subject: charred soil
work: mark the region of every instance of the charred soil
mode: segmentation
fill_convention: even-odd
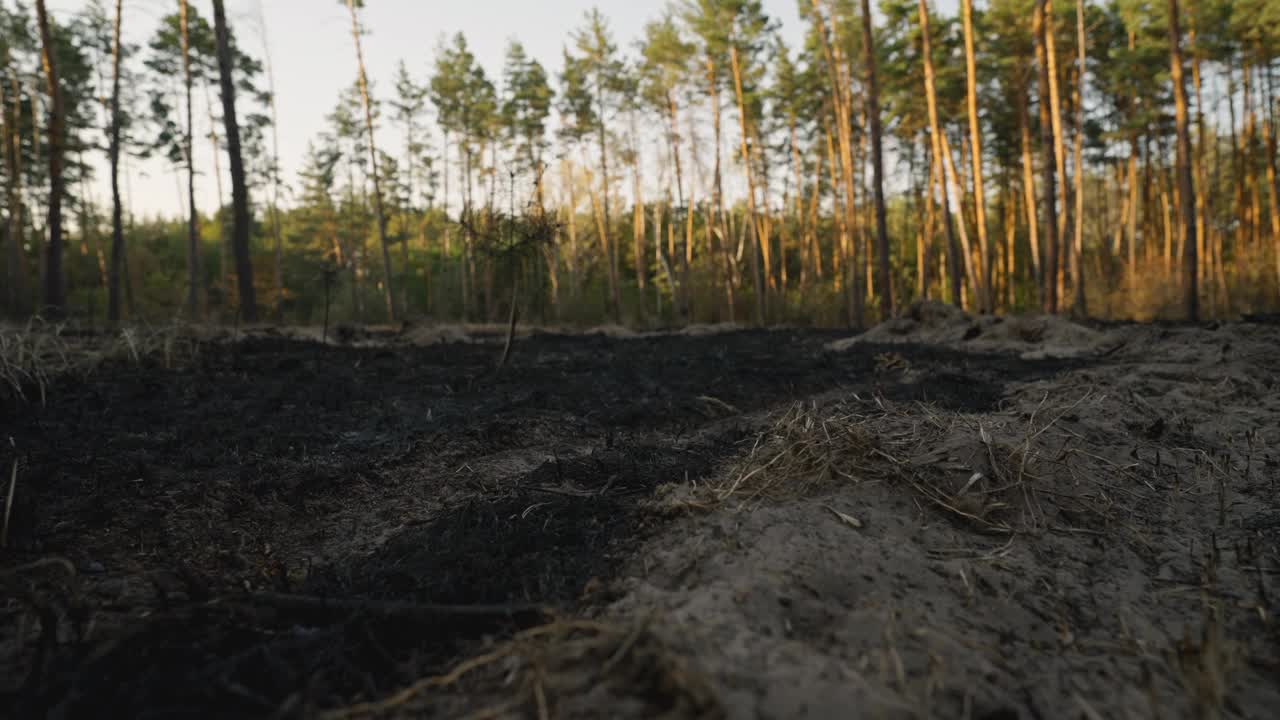
[[[829,347],[838,334],[782,330],[622,338],[534,333],[519,342],[509,367],[495,373],[496,342],[477,337],[423,346],[393,335],[359,346],[311,342],[263,333],[236,341],[201,341],[180,364],[152,358],[105,363],[90,375],[53,377],[43,401],[6,399],[0,407],[5,475],[16,460],[17,492],[0,578],[5,705],[24,717],[169,716],[251,717],[302,716],[380,699],[547,622],[597,614],[627,592],[619,576],[672,532],[694,537],[684,521],[654,509],[659,487],[709,483],[757,444],[764,417],[799,400],[824,395],[969,414],[995,412],[1006,402],[1009,384],[1043,382],[1095,364],[1095,359],[1030,359],[930,345],[860,343],[836,352]],[[671,709],[669,681],[646,689],[650,709]],[[640,653],[645,643],[628,636],[626,653]],[[465,698],[457,704],[418,711],[461,712]]]

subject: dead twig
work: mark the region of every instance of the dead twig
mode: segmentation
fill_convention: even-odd
[[[18,473],[19,459],[15,456],[12,465],[9,483],[4,506],[3,521],[3,525],[0,529],[0,548],[7,548],[8,542],[11,514],[15,495]],[[16,446],[12,437],[10,437],[9,442],[12,448],[16,450]]]
[[[459,605],[379,601],[362,599],[330,598],[280,593],[256,593],[246,597],[249,602],[282,610],[337,615],[362,613],[426,623],[471,621],[483,623],[506,620],[521,626],[535,625],[550,619],[553,614],[547,607],[533,604]]]

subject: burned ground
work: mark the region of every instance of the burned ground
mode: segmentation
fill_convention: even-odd
[[[629,338],[535,333],[519,342],[510,367],[493,372],[497,346],[483,337],[422,347],[389,335],[359,348],[262,335],[240,340],[198,343],[181,362],[153,358],[107,363],[90,375],[54,378],[43,403],[6,399],[0,418],[19,468],[18,492],[3,569],[5,701],[25,716],[98,717],[105,706],[122,716],[303,716],[379,699],[549,619],[587,616],[623,598],[622,570],[645,561],[640,552],[696,535],[654,503],[658,488],[709,484],[754,448],[764,417],[799,400],[821,396],[952,413],[992,413],[1009,401],[1008,386],[1052,381],[1067,372],[1087,372],[1099,359],[1023,359],[1011,354],[973,354],[941,346],[863,343],[834,352],[828,346],[840,334],[783,330]],[[650,699],[659,708],[671,683],[657,683]],[[805,621],[806,632],[823,633],[817,614]]]

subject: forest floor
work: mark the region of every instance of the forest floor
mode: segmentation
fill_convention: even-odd
[[[698,328],[676,333],[523,333],[506,370],[493,370],[501,339],[493,328],[379,330],[275,331],[114,339],[67,333],[45,344],[0,332],[0,381],[0,487],[14,487],[7,547],[0,555],[0,717],[374,717],[971,718],[1270,717],[1280,697],[1280,323],[1247,322],[1198,327],[1080,326],[1049,318],[975,319],[928,304],[852,340],[843,332]],[[50,371],[31,358],[59,358]]]

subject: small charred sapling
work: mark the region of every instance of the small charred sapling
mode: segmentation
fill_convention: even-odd
[[[509,283],[509,313],[506,338],[496,366],[498,371],[504,368],[509,358],[518,321],[523,278],[540,253],[555,241],[558,227],[555,219],[535,203],[529,203],[518,215],[514,209],[505,214],[499,211],[485,211],[462,221],[463,229],[475,238],[475,252],[489,261],[499,277]]]

